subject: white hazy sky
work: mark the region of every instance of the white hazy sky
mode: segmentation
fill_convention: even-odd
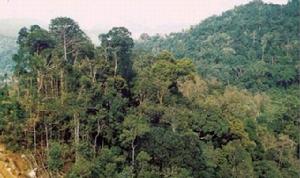
[[[197,24],[202,20],[212,15],[217,15],[226,10],[233,8],[234,6],[244,4],[251,0],[0,0],[0,19],[10,19],[14,18],[23,19],[32,19],[47,23],[53,18],[59,16],[67,16],[72,18],[79,23],[82,28],[88,30],[99,28],[105,29],[114,26],[125,26],[129,28],[133,28],[133,33],[138,33],[139,30],[151,31],[151,28],[163,33],[168,32],[168,28],[178,28],[179,25],[182,28],[186,28],[190,25]],[[264,0],[264,2],[283,4],[287,2],[287,0]],[[179,29],[169,29],[172,31],[181,30]]]

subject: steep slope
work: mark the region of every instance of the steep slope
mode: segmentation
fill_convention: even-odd
[[[14,65],[14,61],[13,63],[12,58],[13,54],[17,51],[17,48],[16,39],[14,38],[0,35],[0,76],[2,76],[7,73],[8,74],[10,74]]]
[[[252,89],[267,89],[274,86],[281,86],[285,87],[298,82],[297,75],[297,71],[299,68],[299,18],[299,0],[289,1],[288,5],[280,5],[266,4],[261,1],[257,0],[246,5],[237,7],[235,9],[225,12],[220,16],[214,16],[207,19],[198,25],[192,27],[188,30],[182,33],[173,33],[165,37],[155,36],[145,40],[140,40],[136,47],[136,51],[144,50],[156,53],[162,50],[168,50],[174,53],[177,58],[187,57],[191,58],[198,63],[199,72],[204,76],[209,77],[215,77],[227,83],[238,85]]]

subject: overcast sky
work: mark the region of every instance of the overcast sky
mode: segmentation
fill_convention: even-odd
[[[128,28],[134,33],[139,33],[142,31],[151,32],[155,29],[158,33],[162,33],[176,31],[198,23],[202,20],[212,15],[216,15],[220,14],[224,11],[233,8],[234,6],[244,4],[251,0],[0,0],[0,19],[9,19],[13,18],[24,19],[32,19],[37,20],[46,24],[53,18],[59,16],[67,16],[72,18],[79,23],[82,28],[87,30],[98,29],[105,29],[114,26],[124,26]],[[269,2],[279,4],[285,4],[288,0],[266,0],[263,2]]]

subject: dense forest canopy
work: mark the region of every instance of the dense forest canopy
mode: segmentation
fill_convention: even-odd
[[[255,1],[226,12],[220,16],[212,17],[183,33],[175,33],[165,37],[143,35],[139,42],[134,42],[128,29],[124,27],[113,27],[109,32],[99,35],[100,46],[95,46],[74,20],[67,17],[59,17],[51,20],[48,30],[36,25],[20,29],[17,41],[19,48],[13,59],[15,63],[13,78],[8,82],[4,82],[0,89],[0,125],[1,139],[10,149],[33,154],[39,166],[36,174],[49,177],[124,178],[128,177],[145,178],[193,178],[230,177],[243,178],[247,177],[268,178],[298,178],[300,173],[300,152],[299,119],[300,95],[298,91],[299,49],[299,1],[294,0],[285,5],[273,5]]]
[[[182,33],[173,33],[165,37],[156,36],[145,38],[144,34],[136,46],[139,51],[150,51],[156,54],[163,50],[169,50],[178,58],[187,57],[191,58],[197,64],[199,73],[203,76],[210,78],[215,77],[223,82],[239,86],[253,90],[266,90],[273,87],[286,87],[299,82],[298,72],[300,64],[299,62],[300,48],[299,36],[300,30],[300,13],[299,1],[294,0],[285,5],[281,5],[265,4],[261,1],[253,1],[246,5],[237,7],[232,10],[224,12],[221,16],[214,16],[207,19],[201,23]]]

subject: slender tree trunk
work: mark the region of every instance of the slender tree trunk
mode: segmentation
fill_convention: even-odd
[[[90,69],[90,73],[92,80],[93,83],[95,83],[96,79],[96,67],[93,67],[91,62],[89,62]]]
[[[172,125],[172,130],[174,134],[176,131],[176,126]]]
[[[75,161],[77,161],[79,156],[78,153],[77,146],[78,148],[79,141],[80,137],[79,139],[80,131],[80,123],[79,119],[76,115],[75,113],[73,117],[74,117],[75,124],[74,135],[74,140],[76,148],[75,159]]]
[[[33,142],[34,146],[34,152],[36,155],[36,144],[37,146],[36,141],[36,123],[34,119],[33,135],[33,138],[34,142],[33,140],[34,144]]]
[[[61,69],[60,74],[60,92],[61,100],[61,104],[63,104],[64,89],[64,73],[63,69]]]
[[[118,64],[117,55],[115,51],[114,53],[115,64],[114,69],[114,78],[117,74]]]
[[[161,104],[162,106],[163,102],[163,96],[162,92],[158,91],[157,94],[157,96],[159,100],[159,104]]]
[[[133,172],[134,172],[135,162],[135,144],[134,146],[135,138],[131,143],[132,153],[132,178],[134,177],[134,173]]]
[[[51,77],[50,85],[51,89],[51,97],[54,97],[55,96],[54,92],[55,94],[54,89],[55,82],[52,75]]]
[[[77,49],[75,53],[74,64],[78,63],[77,62],[78,54],[78,50]]]
[[[37,109],[36,113],[37,112],[36,118],[34,118],[34,152],[36,153],[37,140],[36,135],[36,119],[38,122],[39,118],[38,120],[39,116],[39,108],[40,102],[39,104],[40,95],[40,91],[42,87],[41,82],[41,76],[39,71],[36,72],[38,72],[37,81],[37,97],[38,99],[36,109]]]
[[[94,156],[96,156],[97,140],[100,134],[100,127],[99,120],[97,120],[97,133],[94,139]]]
[[[41,82],[45,84],[43,84],[44,86],[45,95],[46,99],[49,95],[51,96],[50,92],[52,91],[48,91],[49,80],[48,82],[49,79],[51,83],[51,79],[50,79],[45,76],[45,81],[44,83],[44,79],[43,77],[43,82]]]
[[[64,45],[63,43],[64,53],[64,60],[67,61],[67,53],[66,40],[65,30],[64,28],[63,35],[63,41]]]
[[[48,155],[49,147],[49,140],[48,131],[48,127],[46,123],[45,125],[45,131],[46,143],[47,153]]]

